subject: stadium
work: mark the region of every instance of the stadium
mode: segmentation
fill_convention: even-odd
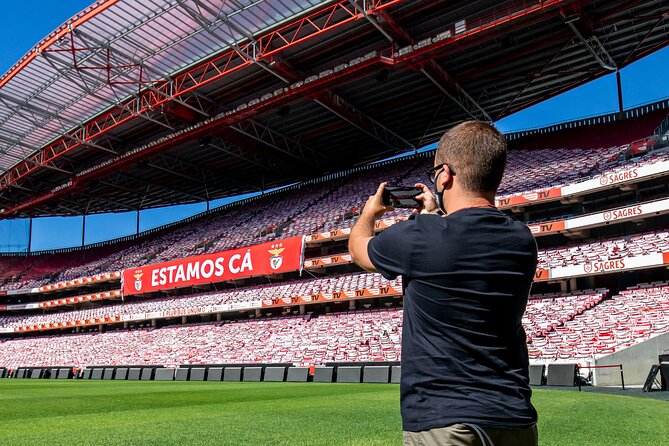
[[[669,45],[669,4],[660,0],[567,1],[317,0],[98,0],[49,34],[0,77],[0,220],[30,222],[46,217],[82,217],[81,247],[35,250],[0,254],[0,444],[87,444],[402,444],[398,384],[402,371],[403,283],[365,271],[353,263],[346,244],[366,200],[381,182],[404,185],[424,182],[435,157],[434,145],[445,131],[466,120],[494,122],[615,72],[619,111],[505,134],[509,149],[507,165],[495,205],[528,225],[539,247],[539,262],[523,321],[530,360],[530,379],[539,416],[540,445],[667,445],[669,350],[669,99],[624,109],[620,70]],[[84,243],[87,217],[122,212],[138,214],[135,234],[95,243]],[[142,232],[139,211],[204,202],[205,212]],[[408,218],[411,210],[397,208],[374,223],[377,234]]]

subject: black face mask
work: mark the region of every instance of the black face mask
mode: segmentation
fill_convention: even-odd
[[[445,204],[444,203],[443,197],[444,189],[440,192],[437,191],[437,188],[435,184],[435,198],[439,208],[444,215],[446,214]]]
[[[439,208],[444,215],[446,215],[447,214],[444,201],[443,196],[445,189],[445,187],[440,193],[437,189],[437,186],[438,182],[435,178],[434,185],[434,195]],[[452,173],[449,167],[447,166],[443,166],[447,169]]]

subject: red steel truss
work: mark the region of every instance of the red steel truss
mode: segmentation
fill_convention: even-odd
[[[541,2],[531,2],[531,6],[521,9],[517,8],[504,11],[505,15],[498,15],[481,20],[466,31],[451,38],[424,46],[405,56],[395,54],[379,55],[365,62],[341,71],[336,78],[348,78],[359,74],[371,66],[379,63],[389,66],[397,66],[403,64],[413,65],[428,60],[451,45],[462,46],[463,40],[472,41],[479,37],[485,38],[487,32],[500,25],[525,26],[529,19],[541,19],[541,13],[546,13],[548,8],[554,9],[570,2],[559,0],[550,0]],[[332,83],[332,78],[325,78],[302,87],[286,89],[285,93],[262,103],[213,121],[206,125],[168,140],[77,177],[67,184],[42,196],[37,196],[11,208],[0,211],[0,215],[7,216],[32,208],[63,194],[80,184],[104,173],[165,149],[179,141],[198,137],[214,128],[245,120],[266,107],[285,101],[289,96],[298,95],[308,96]],[[175,78],[180,80],[180,84],[174,86],[189,91],[226,74],[220,67],[211,69],[214,59]],[[131,118],[136,115],[125,116],[126,110],[120,109],[107,113],[99,118],[107,120],[100,123],[97,119],[85,126],[97,132],[96,136]],[[283,48],[294,43],[298,38],[304,40],[307,36],[297,37],[300,31],[292,28],[292,36],[285,34],[276,34]],[[156,95],[154,91],[149,91],[141,96],[147,101],[146,106],[152,107],[148,101],[151,98],[160,104],[168,101],[164,96]],[[51,146],[39,152],[34,157],[44,155],[43,162],[49,162],[65,152],[47,152]],[[60,147],[69,147],[61,150],[71,150],[83,143],[64,139]],[[265,45],[266,51],[276,54],[277,48],[271,49]],[[391,2],[377,2],[386,6],[390,3],[396,3],[403,0],[395,0]],[[226,57],[232,59],[232,55],[227,53],[216,60]],[[8,185],[0,182],[0,191]],[[283,28],[289,28],[296,25],[292,24]],[[308,16],[300,21],[309,20]]]
[[[36,51],[32,51],[23,58],[3,76],[0,79],[0,89],[14,77],[42,52],[50,48],[55,43],[81,25],[97,15],[100,14],[118,2],[120,0],[105,0],[73,21],[67,26],[62,27],[44,40],[39,46]]]
[[[364,14],[358,10],[355,5],[347,0],[342,0],[283,26],[237,48],[229,50],[218,56],[167,81],[160,81],[117,107],[94,118],[82,126],[77,128],[20,162],[0,177],[0,191],[1,191],[48,163],[134,118],[229,74],[262,60],[266,60],[280,52],[351,22],[364,18]],[[367,0],[367,8],[365,14],[371,14],[408,0]],[[40,47],[41,52],[47,50],[51,44],[73,30],[75,25],[89,17],[92,11],[77,20],[73,25],[57,33]],[[0,88],[37,54],[33,53],[0,81]],[[95,14],[111,6],[117,1],[109,1],[97,8]],[[78,49],[73,46],[71,50],[74,58]]]

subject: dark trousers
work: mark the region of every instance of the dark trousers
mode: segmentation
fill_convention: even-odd
[[[403,435],[404,441],[404,446],[523,446],[538,446],[538,434],[536,425],[529,428],[521,429],[502,429],[486,428],[485,432],[493,445],[488,444],[487,438],[483,435],[485,443],[481,441],[480,435],[476,433],[476,428],[461,424],[457,424],[446,427],[431,429],[427,431],[417,432],[410,432],[404,431]]]

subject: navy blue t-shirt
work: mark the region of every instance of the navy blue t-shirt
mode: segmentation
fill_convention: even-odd
[[[466,208],[444,217],[433,215],[421,215],[388,228],[370,241],[367,251],[372,263],[381,274],[389,280],[401,274],[405,290],[402,339],[401,410],[404,430],[416,432],[463,422],[491,428],[522,428],[532,426],[538,418],[531,401],[528,373],[529,362],[525,334],[521,321],[537,265],[537,244],[527,226],[494,208]]]

